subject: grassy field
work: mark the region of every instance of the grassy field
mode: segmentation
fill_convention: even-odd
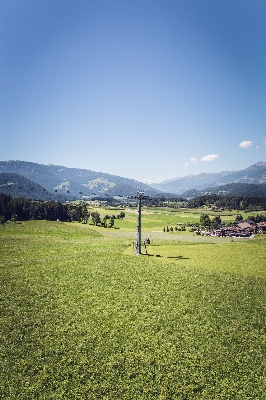
[[[157,208],[151,207],[149,208],[143,207],[142,216],[142,228],[158,229],[162,229],[167,226],[174,226],[179,223],[188,224],[195,224],[199,223],[201,214],[208,214],[211,219],[216,216],[220,216],[222,220],[225,224],[234,222],[237,214],[241,214],[245,220],[248,216],[257,215],[257,212],[249,212],[249,213],[233,211],[211,211],[207,209],[184,209],[162,208]],[[97,210],[103,218],[106,214],[111,215],[118,215],[123,210],[126,214],[126,218],[123,220],[115,220],[115,226],[125,230],[129,229],[134,230],[136,229],[137,212],[136,208],[117,209],[107,208],[97,208]],[[263,211],[258,214],[266,215],[266,211]],[[89,207],[90,211],[96,210]]]
[[[127,399],[266,399],[266,296],[265,289],[266,267],[266,235],[257,236],[253,239],[228,241],[217,238],[196,237],[192,235],[152,233],[179,217],[163,212],[143,215],[143,234],[150,233],[153,239],[147,251],[152,256],[133,256],[132,237],[136,224],[136,214],[126,212],[125,220],[115,220],[116,229],[96,228],[86,224],[34,221],[7,224],[0,227],[1,292],[1,342],[0,399]]]

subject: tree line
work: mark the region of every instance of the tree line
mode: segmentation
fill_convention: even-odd
[[[218,208],[224,208],[229,210],[256,211],[262,211],[266,210],[266,197],[259,197],[253,196],[249,197],[243,196],[219,196],[215,194],[210,195],[206,195],[195,198],[190,200],[186,203],[188,208],[197,208],[201,207],[205,205],[210,207],[215,206]]]
[[[0,193],[0,216],[1,222],[6,222],[4,221],[10,220],[16,216],[16,219],[21,220],[39,219],[54,220],[69,221],[71,216],[70,211],[71,210],[70,205],[59,202],[53,201],[38,201],[17,197],[13,197],[6,194]]]
[[[199,208],[203,206],[211,207],[214,206],[218,208],[222,208],[230,210],[255,211],[262,211],[266,210],[266,196],[225,196],[214,194],[207,194],[209,195],[204,195],[188,200],[180,198],[175,197],[171,198],[161,196],[159,197],[152,197],[147,200],[143,201],[143,205],[148,206],[162,207],[179,208]]]
[[[43,219],[49,220],[72,221],[81,221],[86,222],[89,216],[86,204],[85,202],[79,204],[56,202],[58,201],[39,201],[16,197],[6,194],[0,192],[0,217],[2,222],[11,220],[12,215],[16,215],[18,220]],[[255,211],[266,211],[266,197],[251,197],[229,196],[220,196],[213,194],[202,196],[186,201],[181,202],[173,199],[161,198],[151,198],[147,201],[143,202],[143,205],[150,206],[160,206],[179,207],[198,208],[204,206],[222,208],[230,210]],[[105,226],[114,223],[106,220],[113,220],[117,217],[105,215],[102,222],[99,216],[91,219],[93,223]],[[123,218],[122,213],[119,217]]]
[[[4,223],[9,220],[14,221],[18,220],[22,221],[29,220],[47,220],[54,221],[59,220],[63,222],[76,221],[86,223],[90,217],[93,224],[105,227],[113,227],[115,218],[123,219],[125,217],[125,213],[121,211],[119,215],[106,215],[101,219],[100,215],[97,211],[89,212],[85,202],[78,204],[68,203],[64,203],[53,201],[39,201],[16,197],[11,196],[6,194],[0,193],[0,222]]]

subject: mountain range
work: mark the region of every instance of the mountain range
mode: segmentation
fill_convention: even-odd
[[[100,172],[93,171],[84,169],[72,168],[56,165],[45,165],[23,161],[0,161],[0,177],[2,176],[0,187],[0,192],[8,193],[14,196],[28,197],[43,200],[56,199],[60,201],[65,200],[82,199],[91,198],[95,196],[99,197],[108,196],[128,196],[135,195],[137,191],[145,191],[145,195],[152,196],[163,194],[158,190],[153,188],[141,182],[135,180]],[[24,178],[24,186],[20,180],[19,175]],[[39,185],[38,187],[33,185],[33,183]],[[10,176],[6,174],[14,174]]]
[[[261,161],[243,170],[235,171],[225,171],[217,173],[202,173],[195,175],[190,175],[170,180],[165,180],[158,184],[152,184],[151,186],[156,189],[165,192],[172,193],[186,198],[187,191],[192,189],[200,191],[210,187],[217,187],[228,184],[235,183],[258,184],[266,184],[266,162]]]
[[[195,189],[189,190],[183,193],[181,197],[188,199],[206,195],[215,194],[219,196],[231,196],[256,197],[260,196],[261,197],[266,197],[266,184],[260,184],[238,183],[230,183],[230,184],[219,186],[209,187],[199,191]]]
[[[235,171],[225,171],[218,173],[203,173],[195,175],[191,175],[164,181],[159,184],[147,185],[139,181],[105,173],[82,169],[72,168],[56,165],[46,165],[24,161],[0,161],[0,192],[10,194],[15,197],[26,197],[41,200],[54,200],[63,201],[77,199],[89,199],[94,197],[115,196],[123,197],[135,195],[137,191],[144,191],[145,195],[152,196],[173,195],[186,198],[191,198],[206,194],[215,193],[220,195],[249,196],[260,196],[265,195],[266,185],[266,162],[261,161],[243,170]]]

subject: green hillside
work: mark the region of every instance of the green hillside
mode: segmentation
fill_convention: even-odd
[[[55,192],[50,192],[42,186],[16,173],[5,173],[1,172],[0,175],[0,193],[8,194],[14,197],[18,197],[34,199],[43,201],[47,200],[66,201],[66,196],[58,194]]]

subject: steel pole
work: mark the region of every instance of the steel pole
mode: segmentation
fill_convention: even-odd
[[[136,247],[136,254],[139,255],[141,254],[141,196],[139,196],[138,199],[138,217],[137,230]]]
[[[137,225],[136,244],[136,255],[140,255],[142,254],[141,251],[141,201],[142,199],[146,200],[150,198],[148,196],[144,196],[144,192],[139,190],[135,196],[130,196],[129,198],[138,200],[138,207],[137,205],[138,210]]]

